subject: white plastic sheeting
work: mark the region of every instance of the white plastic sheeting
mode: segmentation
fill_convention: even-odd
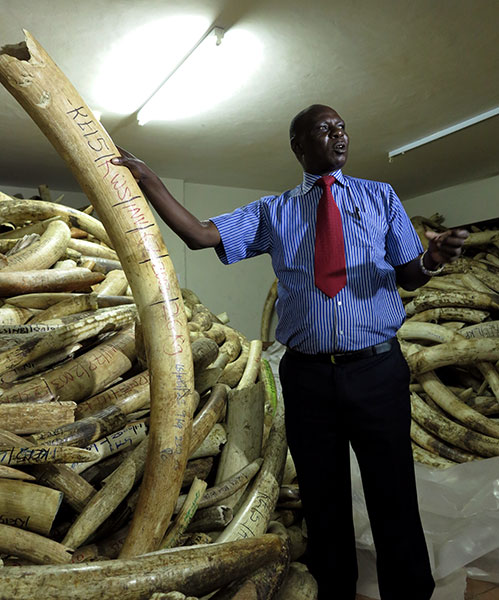
[[[421,516],[429,550],[434,576],[438,586],[431,600],[463,600],[467,576],[499,583],[499,456],[457,465],[445,470],[434,469],[416,463],[416,475]],[[379,598],[375,565],[375,552],[365,504],[357,461],[352,453],[352,478],[354,514],[359,562],[359,573],[358,592],[373,598]],[[278,365],[285,348],[276,341],[262,355],[270,362],[279,390]]]

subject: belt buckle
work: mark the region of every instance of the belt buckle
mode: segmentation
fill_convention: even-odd
[[[332,364],[336,364],[336,361],[335,356],[336,355],[332,354],[331,353],[330,358]]]

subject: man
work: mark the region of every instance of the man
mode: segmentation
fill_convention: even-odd
[[[396,286],[414,289],[425,283],[444,264],[458,258],[467,233],[464,229],[429,235],[429,249],[425,252],[397,196],[389,185],[345,176],[341,170],[347,161],[349,141],[343,119],[329,106],[312,105],[295,116],[290,127],[291,148],[304,170],[303,184],[278,196],[265,197],[231,213],[201,222],[177,203],[146,165],[128,153],[113,163],[128,166],[161,217],[192,249],[212,247],[226,264],[268,252],[279,281],[277,310],[279,321],[275,337],[288,348],[280,364],[280,377],[284,395],[288,443],[295,462],[308,532],[307,561],[319,584],[319,599],[355,600],[357,573],[350,479],[349,443],[355,451],[359,464],[377,555],[378,578],[382,600],[419,600],[429,600],[434,586],[418,510],[410,438],[409,370],[394,336],[406,316]],[[324,241],[322,225],[332,218]],[[332,238],[334,250],[327,249]]]

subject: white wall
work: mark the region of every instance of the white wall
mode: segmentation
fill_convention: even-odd
[[[410,199],[404,202],[404,206],[410,217],[419,215],[429,217],[437,211],[445,217],[444,226],[453,227],[493,219],[499,217],[499,175],[485,179],[455,186]]]

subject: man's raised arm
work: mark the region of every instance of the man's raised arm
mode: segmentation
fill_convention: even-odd
[[[144,162],[125,150],[118,148],[123,156],[111,159],[113,165],[123,166],[129,169],[142,190],[162,219],[186,244],[191,249],[199,249],[219,246],[221,239],[217,227],[210,221],[201,221],[184,208],[170,193],[159,178]]]

